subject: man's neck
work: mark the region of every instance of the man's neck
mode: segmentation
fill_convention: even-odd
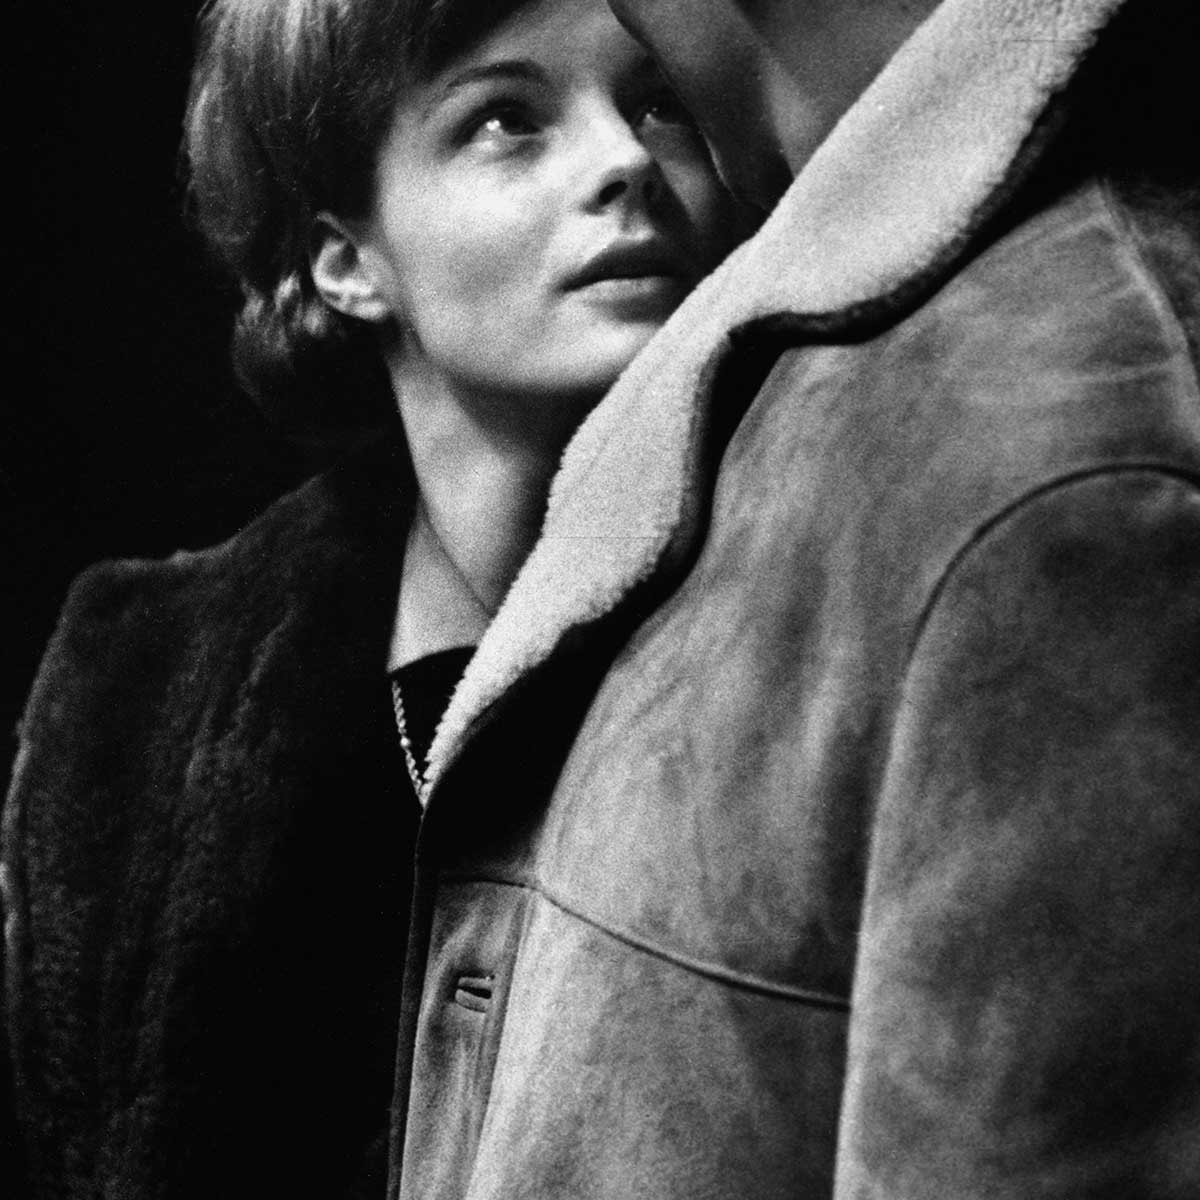
[[[760,3],[752,18],[764,56],[763,71],[765,101],[770,125],[793,177],[799,174],[818,147],[915,30],[937,6],[940,0],[826,0],[816,4]]]

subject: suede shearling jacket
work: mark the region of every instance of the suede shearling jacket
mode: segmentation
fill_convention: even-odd
[[[695,293],[578,432],[555,482],[542,535],[455,693],[431,751],[432,790],[413,842],[379,675],[398,580],[394,453],[313,483],[215,553],[97,570],[75,590],[30,704],[5,827],[9,1021],[23,1126],[44,1196],[343,1195],[390,1103],[387,1186],[367,1168],[364,1186],[403,1200],[734,1200],[1182,1200],[1200,1193],[1200,183],[1183,80],[1200,44],[1195,6],[1095,0],[946,0],[840,124],[761,231]],[[394,1082],[378,1073],[395,1047]]]

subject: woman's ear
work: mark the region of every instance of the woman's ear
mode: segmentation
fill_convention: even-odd
[[[345,315],[371,322],[381,322],[392,316],[386,299],[379,289],[363,244],[341,220],[323,211],[315,218],[310,245],[310,270],[315,287],[326,304]]]

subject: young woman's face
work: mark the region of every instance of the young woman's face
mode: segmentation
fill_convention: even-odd
[[[596,395],[608,387],[692,287],[730,248],[734,223],[729,199],[717,181],[702,139],[642,48],[617,24],[604,0],[534,0],[495,29],[486,39],[402,99],[379,155],[373,200],[357,239],[390,315],[404,332],[403,351],[460,388],[490,395]]]

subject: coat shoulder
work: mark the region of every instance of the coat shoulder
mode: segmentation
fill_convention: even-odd
[[[82,717],[75,702],[95,701],[99,712],[110,705],[115,692],[149,695],[163,665],[193,656],[205,642],[218,639],[225,643],[256,623],[261,605],[278,590],[277,577],[301,542],[322,488],[319,478],[282,498],[226,542],[196,551],[181,551],[162,559],[110,559],[91,565],[73,581],[39,669],[22,724],[22,741],[37,737],[46,725],[76,724]]]
[[[972,403],[1004,404],[1019,396],[1045,407],[1070,403],[1128,384],[1175,388],[1194,402],[1197,396],[1195,346],[1186,334],[1184,315],[1170,299],[1182,280],[1200,270],[1200,241],[1186,209],[1150,208],[1105,177],[1095,175],[992,241],[895,332],[901,348],[908,338],[937,337],[949,343],[941,367],[950,386],[970,385],[965,394]],[[1169,243],[1173,253],[1147,253],[1148,243],[1160,240]]]
[[[22,770],[61,773],[66,759],[87,777],[106,773],[122,753],[132,761],[151,730],[156,743],[189,740],[200,713],[210,710],[231,719],[288,660],[327,663],[339,637],[344,658],[359,641],[386,641],[388,613],[394,611],[403,523],[409,502],[403,448],[390,443],[361,454],[282,497],[230,539],[218,545],[157,560],[110,560],[89,567],[74,581],[35,680],[20,727],[20,748],[13,780],[14,795],[21,790]],[[356,620],[364,633],[347,638]]]
[[[795,343],[780,356],[759,391],[725,459],[726,489],[734,472],[752,492],[763,477],[777,480],[771,504],[756,517],[820,562],[836,564],[836,578],[854,578],[882,625],[910,636],[954,564],[986,531],[1029,499],[1071,480],[1139,469],[1200,481],[1200,400],[1196,354],[1166,283],[1190,268],[1182,234],[1169,238],[1174,259],[1148,256],[1131,221],[1143,218],[1096,176],[1010,224],[934,292],[860,338]]]
[[[81,573],[71,586],[31,694],[24,727],[70,692],[89,691],[106,675],[146,694],[156,672],[139,669],[139,662],[180,665],[216,645],[229,657],[238,645],[320,603],[349,576],[358,579],[390,570],[392,556],[386,551],[409,506],[408,473],[401,448],[390,442],[377,445],[285,494],[225,542],[198,550],[183,550],[163,559],[115,559],[98,562]]]

